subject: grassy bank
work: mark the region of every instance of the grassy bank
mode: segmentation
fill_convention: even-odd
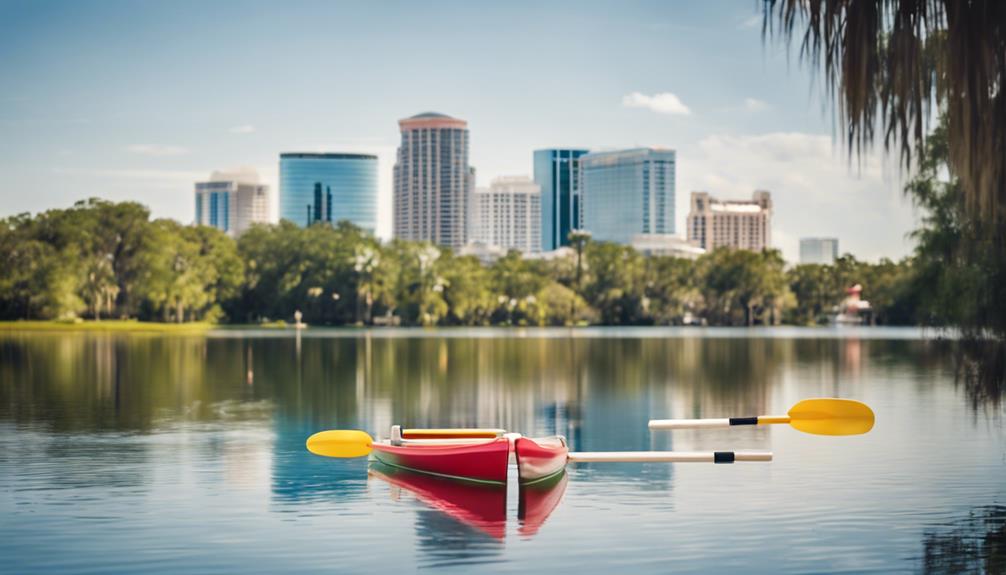
[[[142,333],[202,333],[213,328],[214,324],[206,322],[173,323],[151,322],[143,322],[135,320],[68,321],[52,321],[41,320],[37,321],[0,321],[0,331],[80,331],[103,332]]]

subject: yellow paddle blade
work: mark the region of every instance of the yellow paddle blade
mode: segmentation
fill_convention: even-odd
[[[827,398],[817,398],[800,401],[789,410],[790,424],[795,428],[806,433],[835,436],[864,434],[870,431],[874,426],[875,416],[871,408],[862,402],[847,399]]]
[[[357,430],[329,430],[316,433],[309,437],[306,443],[307,449],[314,454],[328,457],[351,458],[366,456],[370,453],[373,440],[367,433]]]

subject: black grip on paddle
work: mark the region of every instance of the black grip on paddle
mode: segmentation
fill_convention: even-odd
[[[727,464],[734,463],[735,459],[735,452],[714,452],[714,463],[719,464]]]
[[[742,418],[729,418],[729,423],[731,426],[740,425],[758,425],[758,417],[744,417]]]

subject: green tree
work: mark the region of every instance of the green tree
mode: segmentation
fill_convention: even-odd
[[[587,282],[584,288],[584,294],[588,302],[597,310],[603,324],[624,324],[647,323],[647,318],[644,308],[646,281],[643,257],[640,253],[630,247],[606,242],[593,242],[587,245],[585,253]]]
[[[700,309],[702,302],[701,290],[696,284],[696,265],[694,261],[683,258],[660,256],[646,257],[646,283],[644,307],[655,323],[663,325],[681,324],[686,314],[694,313]]]
[[[456,325],[484,325],[488,322],[495,305],[491,290],[489,271],[473,256],[459,257],[445,255],[440,263],[441,275],[444,281],[443,298],[449,309],[445,322]]]
[[[778,250],[767,250],[759,252],[726,248],[720,248],[702,256],[697,261],[706,299],[705,314],[709,323],[716,325],[736,325],[775,324],[781,321],[783,311],[793,303],[784,272],[784,262]]]
[[[990,235],[987,225],[970,218],[962,198],[961,183],[956,177],[944,177],[950,157],[947,124],[942,121],[927,141],[918,173],[906,186],[906,191],[923,210],[922,227],[913,234],[917,242],[915,254],[915,287],[913,294],[918,300],[920,320],[932,325],[958,325],[964,327],[970,337],[988,334],[1006,334],[1006,253],[995,233]]]
[[[186,227],[172,220],[156,220],[151,230],[157,247],[147,260],[148,269],[142,291],[153,314],[157,314],[165,321],[197,320],[216,321],[223,316],[221,302],[236,297],[243,277],[244,264],[239,257],[234,242],[221,231],[206,227]]]

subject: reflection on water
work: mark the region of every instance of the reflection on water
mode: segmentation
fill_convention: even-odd
[[[475,565],[490,562],[503,553],[502,541],[506,534],[507,488],[501,485],[488,485],[444,479],[396,468],[373,461],[370,466],[370,476],[389,484],[391,498],[397,502],[404,498],[403,492],[407,492],[424,504],[414,512],[418,546],[422,552],[421,567],[442,567],[448,565]]]
[[[990,340],[968,340],[960,343],[956,348],[955,360],[957,367],[957,380],[963,384],[973,408],[976,410],[988,407],[995,409],[1000,406],[1006,393],[1006,342]]]
[[[0,550],[14,572],[280,572],[382,572],[420,568],[498,571],[569,569],[590,572],[720,571],[764,565],[783,571],[903,569],[925,538],[927,558],[951,557],[953,529],[926,529],[933,519],[1004,501],[1006,461],[1000,402],[976,413],[967,406],[976,395],[955,386],[954,342],[920,339],[915,331],[868,331],[595,329],[591,330],[311,331],[297,338],[282,333],[227,331],[205,337],[6,333],[0,336],[0,491],[10,495],[0,500]],[[557,491],[503,493],[503,501],[407,480],[396,474],[368,474],[367,461],[317,458],[303,448],[307,435],[325,428],[360,428],[383,436],[393,423],[413,427],[502,427],[533,436],[566,435],[574,450],[771,449],[777,453],[772,465],[584,464],[570,467]],[[742,416],[785,412],[797,400],[815,395],[864,399],[878,412],[877,428],[862,438],[817,438],[783,428],[650,434],[645,425],[649,418]],[[995,535],[975,553],[994,557]]]
[[[946,526],[939,527],[925,533],[924,540],[923,568],[926,573],[954,574],[973,573],[1006,573],[1006,506],[984,506],[973,509],[966,518]]]

